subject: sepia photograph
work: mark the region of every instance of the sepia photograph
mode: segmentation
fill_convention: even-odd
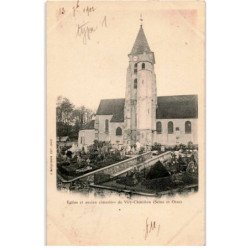
[[[157,76],[154,69],[157,61],[157,57],[149,46],[143,27],[143,18],[141,14],[138,24],[138,31],[131,50],[128,54],[128,68],[123,70],[126,77],[126,82],[124,82],[124,98],[101,99],[96,110],[86,108],[84,104],[76,108],[67,97],[58,96],[57,101],[56,113],[57,145],[57,185],[58,189],[83,192],[87,191],[96,192],[101,189],[132,194],[155,196],[198,190],[198,145],[197,130],[198,108],[198,95],[179,95],[157,96]],[[88,26],[86,26],[86,33],[88,33]],[[157,67],[165,67],[164,64]],[[107,88],[107,92],[112,91]]]

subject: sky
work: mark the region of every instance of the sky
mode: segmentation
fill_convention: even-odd
[[[132,48],[141,24],[140,15],[143,19],[143,28],[151,50],[155,53],[155,70],[158,96],[186,94],[197,94],[201,92],[204,79],[204,57],[203,53],[204,45],[203,23],[200,5],[196,5],[188,3],[180,5],[176,3],[150,2],[134,2],[126,3],[116,2],[102,3],[80,2],[77,9],[75,2],[60,2],[56,3],[48,3],[47,18],[47,85],[50,98],[55,102],[58,95],[67,96],[76,107],[83,105],[91,109],[96,110],[101,99],[116,98],[125,98],[126,74],[128,63],[128,55]]]

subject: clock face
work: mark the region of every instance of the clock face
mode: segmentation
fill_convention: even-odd
[[[134,61],[137,61],[138,59],[137,55],[136,57],[135,55],[133,58]]]

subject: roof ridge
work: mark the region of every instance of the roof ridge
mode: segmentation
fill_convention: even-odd
[[[187,96],[198,96],[198,94],[190,94],[186,95],[171,95],[161,96],[157,96],[158,98],[161,97],[174,97]]]
[[[107,99],[100,99],[103,100],[124,100],[126,98],[109,98]]]

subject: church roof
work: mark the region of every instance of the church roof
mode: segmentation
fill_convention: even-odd
[[[198,118],[198,95],[177,95],[175,96],[161,96],[157,98],[157,104],[158,106],[156,112],[156,119],[185,119]],[[124,112],[125,98],[119,99],[107,99],[101,100],[96,115],[113,115],[110,122],[124,122]]]
[[[119,98],[121,99],[104,99],[100,102],[96,115],[113,115],[112,119],[111,117],[111,122],[124,122],[124,109],[125,99],[123,98]]]
[[[141,25],[137,36],[132,49],[131,54],[143,54],[143,52],[151,52],[151,51],[148,44],[144,31],[142,27],[142,25]]]
[[[94,129],[95,120],[91,120],[91,121],[84,125],[83,130],[90,130]]]
[[[183,118],[181,119],[190,118],[198,118],[198,96],[196,95],[179,95],[175,96],[162,96],[158,97],[157,101],[158,107],[156,111],[156,119],[178,119]]]

